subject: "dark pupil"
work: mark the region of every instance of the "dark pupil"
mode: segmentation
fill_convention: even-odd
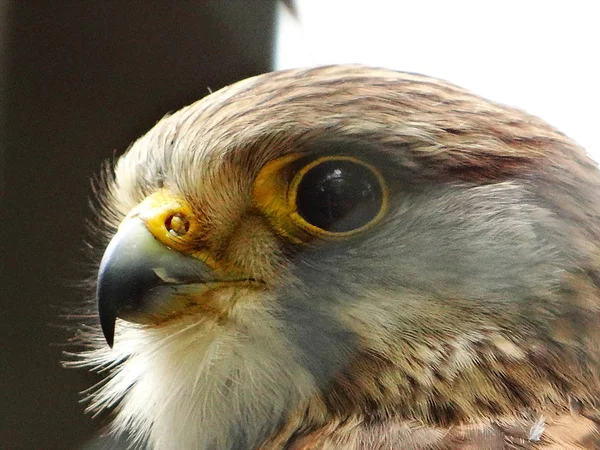
[[[381,185],[373,172],[363,165],[345,160],[330,160],[322,163],[309,170],[300,181],[297,192],[297,211],[308,223],[330,232],[344,232],[356,229],[370,222],[380,211],[383,195]]]

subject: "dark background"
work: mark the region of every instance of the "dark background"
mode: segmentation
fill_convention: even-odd
[[[81,302],[82,292],[72,286],[84,275],[82,251],[85,234],[84,217],[89,216],[87,199],[91,194],[89,178],[98,172],[103,160],[120,153],[164,115],[206,95],[209,87],[214,90],[240,79],[271,69],[276,3],[267,0],[127,1],[0,1],[0,256],[1,260],[0,305],[0,449],[80,449],[106,422],[84,415],[79,393],[97,380],[82,370],[64,370],[59,363],[71,332],[64,329],[63,309]]]

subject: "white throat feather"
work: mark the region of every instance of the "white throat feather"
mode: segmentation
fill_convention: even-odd
[[[90,394],[90,411],[95,412],[118,404],[112,429],[114,433],[130,432],[134,442],[148,442],[154,449],[170,449],[176,443],[178,449],[230,449],[253,446],[276,431],[295,406],[305,403],[316,391],[315,383],[309,372],[298,363],[299,359],[282,334],[282,324],[258,302],[247,299],[233,309],[229,320],[222,324],[200,315],[188,316],[152,329],[120,321],[113,350],[104,345],[80,354],[80,361],[72,365],[109,369],[111,373],[106,382]]]

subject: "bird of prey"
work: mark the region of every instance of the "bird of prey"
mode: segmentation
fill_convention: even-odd
[[[342,65],[267,73],[229,86],[159,121],[107,170],[100,191],[99,252],[96,288],[99,326],[82,329],[78,338],[85,345],[76,363],[106,373],[106,380],[89,393],[90,411],[113,410],[112,434],[128,433],[134,444],[154,449],[368,450],[375,449],[600,449],[598,404],[600,389],[600,171],[580,146],[536,117],[486,100],[446,82],[424,76],[356,65]]]

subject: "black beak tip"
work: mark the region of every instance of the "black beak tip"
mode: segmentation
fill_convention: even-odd
[[[106,341],[110,348],[113,348],[114,342],[115,326],[116,316],[106,311],[102,311],[101,307],[99,313],[101,327]]]

